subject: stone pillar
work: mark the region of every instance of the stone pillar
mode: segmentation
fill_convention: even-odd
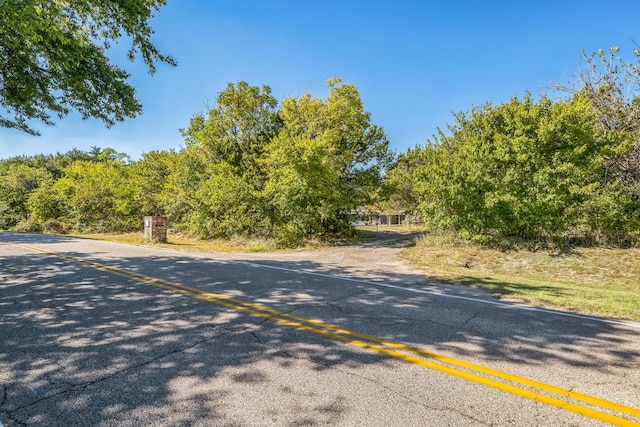
[[[145,240],[149,240],[161,242],[167,242],[167,234],[168,226],[167,217],[159,216],[144,216],[144,236]]]

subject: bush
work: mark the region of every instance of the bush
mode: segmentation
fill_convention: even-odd
[[[37,222],[29,220],[24,220],[15,225],[11,230],[17,232],[34,233],[41,233],[43,229],[41,224]]]
[[[62,222],[56,219],[49,219],[42,224],[42,231],[46,233],[59,234],[67,234],[68,232]]]
[[[455,124],[449,127],[451,136],[443,133],[423,149],[421,165],[416,174],[416,187],[427,228],[459,231],[463,237],[487,244],[502,238],[530,241],[563,239],[579,230],[584,237],[594,236],[600,241],[628,245],[632,235],[640,230],[640,201],[624,191],[619,181],[608,174],[605,160],[619,142],[614,134],[606,135],[599,130],[589,102],[582,96],[577,95],[569,101],[555,103],[544,97],[535,103],[530,96],[496,106],[489,104],[455,116]]]

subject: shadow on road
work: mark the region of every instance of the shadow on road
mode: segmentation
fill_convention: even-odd
[[[292,379],[279,378],[279,392],[289,395],[294,414],[290,425],[334,424],[346,417],[348,396],[337,387],[320,405],[311,404],[313,390],[294,377],[300,368],[309,368],[331,379],[328,368],[338,367],[355,372],[364,365],[389,365],[389,358],[192,298],[47,255],[40,254],[10,255],[0,250],[0,419],[7,425],[95,425],[108,418],[113,425],[155,424],[188,425],[205,420],[217,425],[243,424],[234,414],[258,412],[270,406],[269,383],[278,373],[271,368],[276,366]],[[331,279],[331,274],[348,274],[308,261],[293,264],[262,260],[250,262],[217,261],[179,254],[161,254],[151,251],[149,256],[101,258],[105,254],[95,253],[90,257],[101,263],[243,299],[370,334],[464,358],[473,353],[481,359],[505,361],[521,365],[551,365],[567,365],[609,373],[638,362],[640,353],[631,345],[639,339],[636,332],[613,325],[578,319],[551,317],[542,314],[442,297]],[[45,247],[38,236],[11,237],[11,240]],[[409,282],[413,277],[391,274],[379,280],[391,283]],[[242,388],[256,399],[252,402],[238,402],[233,396]],[[47,236],[47,244],[70,242],[72,238]],[[296,273],[281,268],[321,273],[325,276]],[[65,253],[87,259],[87,253]]]

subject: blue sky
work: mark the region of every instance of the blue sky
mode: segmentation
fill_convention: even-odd
[[[142,61],[131,63],[123,57],[129,45],[122,41],[109,55],[132,74],[131,80],[144,107],[142,115],[107,129],[99,120],[83,120],[73,113],[49,127],[33,122],[43,135],[36,137],[0,128],[0,158],[26,154],[65,152],[73,148],[89,150],[91,146],[111,147],[136,159],[144,152],[181,148],[183,141],[178,128],[187,127],[191,116],[206,109],[228,82],[246,81],[252,85],[269,85],[276,99],[310,92],[313,96],[326,96],[325,79],[336,76],[357,86],[374,123],[385,128],[392,148],[399,152],[424,142],[440,127],[452,122],[452,113],[491,101],[497,104],[527,91],[537,94],[549,92],[548,86],[555,81],[567,82],[580,67],[580,48],[589,51],[620,45],[623,54],[633,52],[632,38],[640,43],[640,1],[595,1],[387,0],[272,0],[169,0],[152,21],[155,45],[178,61],[176,69],[160,63],[154,76],[148,75]]]

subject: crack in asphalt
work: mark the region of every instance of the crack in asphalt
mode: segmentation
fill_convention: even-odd
[[[17,418],[13,413],[13,411],[5,411],[3,412],[7,415],[7,419],[15,425],[19,426],[23,427],[22,426],[26,427],[28,424],[17,419]]]
[[[0,407],[4,405],[7,399],[7,389],[6,385],[2,384],[2,392],[0,395]]]
[[[84,389],[93,385],[106,381],[128,371],[143,367],[153,363],[167,356],[183,352],[199,345],[232,333],[235,331],[226,330],[226,331],[179,348],[168,351],[150,359],[140,363],[126,367],[113,373],[94,380],[72,385],[55,393],[48,395],[26,404],[14,408],[12,412],[14,412],[29,407],[58,396],[72,392],[76,390]]]
[[[364,380],[376,385],[378,387],[384,389],[401,398],[416,405],[420,406],[431,411],[444,412],[452,412],[478,423],[486,426],[490,426],[492,425],[470,415],[451,408],[435,407],[416,400],[393,388],[384,384],[373,378],[352,372],[348,372],[334,366],[322,364],[324,366],[328,369],[332,369],[344,375],[348,375],[359,379]]]
[[[285,357],[297,360],[305,361],[313,364],[322,366],[327,369],[332,369],[344,375],[348,375],[374,384],[378,387],[384,389],[401,398],[416,405],[421,406],[426,409],[441,412],[452,412],[482,425],[489,426],[492,425],[470,415],[451,408],[436,407],[428,405],[423,402],[418,401],[393,388],[386,385],[373,378],[342,370],[333,364],[327,363],[312,359],[311,357],[300,354],[293,354],[285,350],[278,349],[279,353],[283,354]],[[249,331],[249,334],[255,338],[257,342],[272,349],[276,349],[280,345],[263,341],[255,331]]]
[[[75,384],[73,382],[67,381],[63,379],[56,379],[52,378],[50,374],[45,373],[44,375],[43,373],[43,377],[51,386],[56,386],[60,385],[68,387],[73,387]]]
[[[249,331],[248,333],[252,336],[253,336],[256,341],[260,344],[263,345],[269,345],[261,339],[254,331]]]
[[[478,318],[479,316],[478,312],[473,312],[471,316],[467,319],[459,326],[464,327],[465,327],[469,325],[469,323]]]
[[[331,302],[327,302],[323,305],[326,305],[335,309],[342,313],[347,315],[351,315],[352,313],[349,312],[343,308],[336,304],[330,301]]]
[[[28,426],[25,422],[20,421],[14,413],[18,409],[14,409],[10,410],[6,409],[0,410],[0,414],[6,414],[6,420],[11,421],[14,425],[21,426]],[[2,383],[2,391],[0,395],[0,409],[7,401],[8,395],[7,386]],[[1,418],[0,420],[0,426],[2,425]]]

